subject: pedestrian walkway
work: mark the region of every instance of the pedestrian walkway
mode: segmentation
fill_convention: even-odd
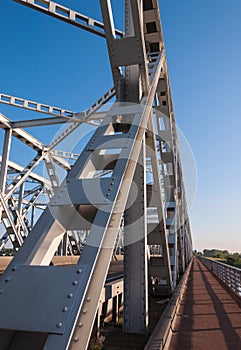
[[[193,263],[187,283],[187,287],[184,293],[175,323],[171,340],[169,350],[187,350],[191,349],[196,350],[241,350],[241,299],[232,294],[223,284],[219,282],[205,266],[195,257]]]

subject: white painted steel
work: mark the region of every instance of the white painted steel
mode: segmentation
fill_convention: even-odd
[[[29,121],[13,122],[0,113],[0,128],[7,129],[0,180],[1,187],[0,200],[13,244],[17,237],[19,250],[0,281],[0,290],[3,296],[3,305],[0,298],[0,312],[4,313],[11,308],[12,301],[7,296],[13,296],[18,286],[18,296],[15,301],[13,314],[9,314],[6,322],[0,321],[0,348],[6,350],[11,346],[15,350],[38,347],[35,350],[83,349],[87,348],[108,270],[125,212],[125,282],[125,328],[127,332],[148,333],[148,293],[170,295],[191,258],[191,237],[172,100],[157,0],[125,0],[125,34],[114,27],[110,0],[100,0],[104,24],[50,0],[13,0],[20,3],[106,38],[115,88],[111,89],[86,111],[69,115],[68,111],[9,96],[1,96],[0,102],[49,114],[55,117]],[[41,179],[33,176],[33,171],[41,161],[45,162],[52,189],[55,194],[29,234],[26,213],[34,206],[43,186]],[[82,122],[99,126],[79,156],[56,151],[55,147],[69,136]],[[38,152],[27,166],[19,169],[11,184],[5,180],[10,170],[9,149],[11,135]],[[67,232],[85,232],[85,243],[76,267],[58,269],[48,266],[56,252],[73,252]],[[21,128],[61,122],[61,117],[73,121],[50,145],[45,145]],[[30,179],[42,184],[34,190],[27,206],[23,196],[28,193],[25,185]],[[60,186],[55,164],[68,171],[66,178]],[[117,100],[106,113],[95,113],[115,96]],[[21,325],[16,309],[29,308]],[[147,163],[153,178],[151,183],[147,183],[146,174]],[[138,190],[135,207],[131,207],[136,182]],[[141,238],[130,245],[134,232],[139,232]],[[39,283],[37,300],[30,298]],[[43,322],[49,309],[51,314],[47,322]],[[161,125],[161,120],[164,116],[165,131]],[[66,156],[70,156],[74,164],[69,163]],[[27,337],[22,331],[30,331]],[[151,110],[154,104],[156,111]],[[70,310],[62,317],[62,313]],[[5,237],[1,244],[5,244]]]

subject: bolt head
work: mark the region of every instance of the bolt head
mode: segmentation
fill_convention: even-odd
[[[62,328],[63,325],[62,322],[60,322],[57,324],[57,328]]]
[[[68,307],[64,307],[63,310],[63,312],[67,312],[68,311]]]
[[[68,296],[69,299],[73,297],[73,294],[71,293],[69,293]]]
[[[78,281],[76,280],[72,282],[72,285],[75,286],[78,284]]]
[[[78,269],[77,272],[79,274],[83,271],[80,269]]]

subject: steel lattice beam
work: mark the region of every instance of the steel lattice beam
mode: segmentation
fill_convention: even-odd
[[[105,38],[104,26],[101,22],[75,11],[55,2],[48,0],[14,0],[14,1],[27,6],[34,9],[61,20],[80,28],[97,35]],[[122,31],[115,29],[115,32],[118,37],[122,37],[124,33]]]
[[[2,205],[4,223],[14,246],[20,248],[0,281],[1,296],[0,312],[7,316],[0,320],[0,348],[6,350],[13,344],[31,348],[39,344],[39,350],[86,349],[88,344],[111,259],[124,217],[125,268],[124,275],[125,297],[124,306],[125,332],[147,333],[149,320],[148,291],[169,296],[175,288],[179,278],[190,261],[192,243],[179,149],[158,4],[158,0],[125,0],[125,34],[114,27],[110,0],[100,0],[103,19],[102,23],[48,0],[13,0],[22,4],[106,38],[112,74],[115,87],[102,96],[94,105],[84,112],[67,115],[65,110],[60,109],[57,116],[52,107],[35,103],[34,110],[47,113],[55,117],[40,120],[13,122],[0,113],[0,127],[5,130],[5,141],[0,178],[0,201]],[[41,178],[35,177],[33,171],[44,159],[54,195],[29,235],[26,218],[29,208],[35,204],[42,187],[36,187],[32,192],[24,189],[24,184],[31,178],[41,182]],[[87,231],[84,247],[76,266],[55,268],[49,265],[56,251],[72,251],[69,235],[69,231]],[[20,168],[12,182],[6,180],[11,163],[9,157],[11,136],[16,137],[38,153],[26,167]],[[54,148],[69,136],[82,123],[90,123],[98,126],[80,155],[58,151]],[[72,122],[50,145],[45,145],[21,128],[59,122],[62,117]],[[29,101],[5,97],[5,103],[29,109]],[[96,113],[100,108],[115,96],[117,100],[106,113]],[[69,172],[61,185],[56,170],[56,164]],[[28,305],[21,320],[14,317],[20,308]],[[152,183],[147,183],[146,172],[153,174]],[[24,194],[33,195],[24,205]],[[4,235],[0,244],[4,244],[8,235]],[[38,292],[33,301],[32,294],[37,288]],[[76,162],[72,165],[67,161],[68,157]],[[138,239],[132,241],[137,231]],[[27,330],[28,337],[22,337]],[[15,296],[15,303],[10,302]]]

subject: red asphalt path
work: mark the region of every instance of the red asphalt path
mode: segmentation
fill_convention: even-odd
[[[241,299],[232,294],[224,285],[217,280],[197,258],[194,258],[193,264],[190,273],[187,283],[187,287],[182,299],[176,322],[175,322],[169,350],[187,350],[191,349],[196,350],[241,350]]]

